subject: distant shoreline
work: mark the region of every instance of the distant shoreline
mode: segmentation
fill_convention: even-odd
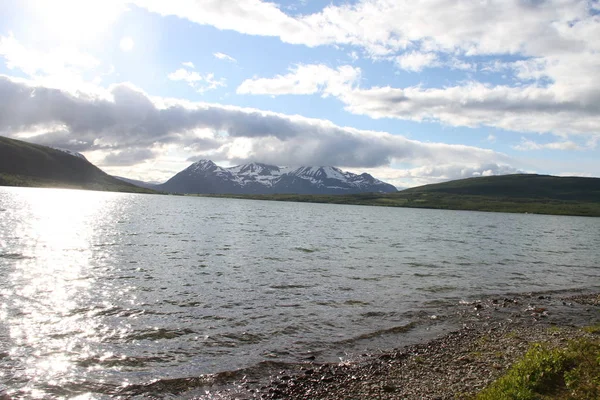
[[[484,196],[437,193],[429,193],[399,192],[394,194],[376,193],[370,193],[346,195],[308,195],[286,194],[256,195],[204,194],[190,194],[186,196],[272,201],[295,202],[327,204],[357,205],[450,210],[465,211],[499,212],[510,213],[596,217],[600,217],[600,203],[549,199],[528,199],[500,198]]]

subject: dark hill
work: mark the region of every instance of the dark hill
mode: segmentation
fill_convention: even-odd
[[[490,196],[498,198],[512,198],[521,199],[526,198],[600,202],[600,178],[572,177],[560,177],[547,175],[525,174],[508,175],[470,178],[436,184],[432,184],[404,190],[403,194],[416,193],[443,193],[457,195],[484,196]]]
[[[52,187],[128,192],[156,193],[150,190],[141,188],[114,178],[104,172],[81,156],[74,155],[64,151],[0,136],[0,186],[9,186]]]
[[[229,196],[234,197],[271,200],[363,205],[420,208],[542,214],[590,216],[600,217],[600,178],[565,177],[525,174],[470,178],[412,188],[393,193],[369,193],[335,196],[277,195],[249,196]]]

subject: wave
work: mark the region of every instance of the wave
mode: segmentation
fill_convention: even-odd
[[[142,331],[137,331],[125,336],[124,340],[150,340],[173,339],[182,336],[192,334],[196,334],[196,332],[190,329],[172,329],[159,328],[155,329],[150,329]]]
[[[395,326],[390,328],[386,328],[366,333],[347,339],[337,342],[337,344],[346,344],[363,340],[371,339],[379,336],[404,333],[408,332],[413,329],[419,324],[414,321],[404,325]]]
[[[17,260],[32,259],[35,257],[28,256],[21,253],[0,253],[0,258],[10,259],[13,260]]]
[[[294,250],[300,251],[306,253],[312,253],[320,250],[316,249],[313,249],[301,247],[295,247]]]
[[[155,396],[162,397],[169,395],[179,395],[186,392],[193,395],[196,390],[198,395],[206,395],[205,390],[217,387],[225,387],[232,384],[235,380],[243,380],[247,382],[255,382],[261,380],[282,370],[289,370],[298,364],[294,363],[266,360],[248,367],[235,370],[218,372],[219,373],[201,375],[196,377],[186,377],[157,379],[147,383],[127,385],[114,394],[127,397],[140,396],[151,394],[154,399]]]
[[[269,288],[274,289],[302,289],[311,288],[315,287],[315,285],[311,285],[293,284],[284,284],[282,285],[273,285],[269,286]]]

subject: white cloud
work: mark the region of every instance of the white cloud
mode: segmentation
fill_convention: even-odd
[[[312,65],[301,64],[292,68],[288,74],[284,75],[278,75],[273,78],[256,78],[245,80],[237,89],[237,94],[266,94],[270,95],[299,94],[313,94],[321,92],[325,95],[338,95],[355,85],[360,78],[361,69],[346,65],[334,69],[322,64]]]
[[[556,86],[540,87],[534,84],[517,87],[487,85],[476,82],[442,88],[424,88],[417,86],[404,88],[378,87],[363,89],[356,86],[360,76],[360,69],[345,65],[335,70],[323,65],[301,65],[292,69],[290,73],[272,78],[255,78],[244,81],[236,91],[241,94],[312,94],[321,92],[325,95],[334,95],[346,104],[346,110],[355,114],[366,115],[372,118],[393,118],[420,121],[434,121],[453,126],[479,127],[486,126],[521,132],[552,133],[561,135],[578,134],[597,134],[600,130],[600,104],[591,100],[596,98],[600,99],[600,88],[590,83],[576,98]]]
[[[425,53],[414,51],[409,53],[405,53],[400,56],[396,57],[395,61],[401,69],[409,71],[420,72],[423,68],[434,67],[440,65],[437,59],[437,56],[433,53]]]
[[[241,0],[230,2],[225,7],[222,0],[206,0],[202,1],[188,0],[183,0],[167,2],[163,0],[132,0],[128,2],[163,16],[176,16],[201,25],[210,25],[223,30],[233,30],[244,34],[266,36],[278,36],[282,35],[292,40],[303,42],[297,35],[298,31],[308,31],[308,26],[286,15],[276,4],[257,0]]]
[[[182,65],[189,68],[194,69],[195,69],[195,65],[191,61],[189,62],[182,62]]]
[[[550,0],[542,2],[511,0],[490,0],[485,2],[438,0],[416,4],[410,0],[362,0],[353,4],[329,5],[318,13],[293,17],[282,12],[276,4],[255,0],[241,0],[226,8],[222,7],[220,0],[166,2],[158,0],[132,0],[134,4],[161,15],[174,15],[202,25],[211,25],[221,29],[233,30],[246,34],[279,37],[283,42],[312,46],[330,44],[350,44],[360,46],[375,54],[388,54],[407,48],[408,44],[419,45],[426,51],[439,51],[475,54],[537,53],[551,49],[564,48],[583,42],[593,42],[593,37],[581,37],[571,30],[577,24],[590,22],[589,2],[584,0]]]
[[[71,47],[62,47],[56,48],[51,51],[39,51],[27,49],[12,34],[8,36],[0,36],[0,56],[4,57],[6,65],[9,69],[18,69],[31,76],[35,76],[39,74],[52,75],[70,73],[77,71],[93,69],[99,65],[99,61],[95,57],[79,51]]]
[[[130,37],[123,37],[120,41],[119,46],[122,51],[127,52],[131,51],[133,48],[135,44],[134,40]]]
[[[40,85],[57,88],[73,92],[83,89],[93,93],[104,77],[112,72],[99,71],[100,61],[89,54],[81,52],[73,47],[59,47],[43,50],[26,48],[11,34],[7,36],[0,36],[0,60],[4,57],[5,64],[8,69],[20,70],[31,79]],[[84,74],[96,73],[91,84],[83,78]]]
[[[372,169],[352,170],[355,172],[368,172],[380,179],[399,187],[409,187],[460,179],[484,176],[500,175],[521,173],[522,171],[509,165],[496,163],[476,162],[468,163],[445,163],[425,165],[412,168],[399,169],[386,167]]]
[[[584,150],[584,148],[575,143],[571,141],[565,141],[545,143],[537,143],[525,138],[521,138],[521,143],[512,147],[516,150],[522,151],[539,150]]]
[[[219,59],[235,63],[238,61],[236,59],[226,54],[219,52],[212,54],[218,59]]]
[[[203,75],[197,72],[188,70],[181,68],[168,75],[168,79],[175,81],[183,81],[200,93],[203,93],[209,90],[213,90],[219,87],[226,87],[225,79],[215,79],[214,74],[210,73]]]
[[[595,98],[600,98],[600,87],[590,86],[576,98],[572,93],[563,93],[557,86],[541,87],[534,85],[526,85],[519,87],[485,85],[477,82],[470,82],[462,85],[439,88],[423,88],[419,86],[403,88],[375,87],[368,89],[355,88],[342,93],[339,97],[346,105],[347,110],[356,114],[367,115],[373,118],[394,118],[421,121],[434,121],[453,126],[479,127],[484,126],[493,127],[522,132],[552,133],[561,135],[576,134],[594,134],[600,131],[600,104],[591,102]]]
[[[223,8],[218,0],[199,2],[190,1],[174,2],[140,0],[135,4],[162,15],[176,15],[194,22],[254,35],[279,37],[283,42],[310,46],[327,45],[352,45],[363,49],[363,53],[378,58],[395,59],[400,67],[414,71],[439,63],[454,69],[473,70],[477,66],[472,56],[495,57],[478,68],[501,69],[517,81],[514,87],[487,85],[477,81],[440,88],[422,89],[418,87],[356,89],[340,96],[350,112],[377,118],[393,118],[436,121],[453,126],[488,126],[524,132],[548,132],[564,135],[575,133],[597,133],[600,129],[600,89],[597,84],[600,79],[600,17],[590,9],[598,4],[584,0],[551,0],[541,1],[501,0],[475,1],[435,0],[416,4],[409,0],[361,0],[352,4],[330,5],[313,14],[292,16],[286,14],[273,3],[251,0],[235,2],[231,7]],[[307,83],[298,81],[289,89],[292,73],[267,80],[251,80],[240,90],[255,93],[268,92],[313,93],[322,82],[307,76]],[[518,60],[508,63],[500,58],[508,54]]]

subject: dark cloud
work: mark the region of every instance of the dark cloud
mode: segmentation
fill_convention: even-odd
[[[53,131],[27,138],[27,141],[38,144],[47,146],[67,149],[78,152],[89,150],[92,145],[92,143],[80,140],[74,137],[70,132],[63,130],[59,131]]]
[[[200,153],[211,150],[215,159],[233,162],[259,161],[282,165],[333,165],[345,167],[376,167],[389,164],[392,159],[410,163],[415,161],[434,163],[460,161],[480,164],[484,161],[506,161],[506,157],[489,150],[466,146],[424,143],[385,133],[369,132],[335,126],[331,122],[217,105],[170,103],[160,107],[144,93],[127,84],[113,86],[105,97],[81,93],[74,95],[65,91],[32,85],[0,76],[0,131],[8,135],[48,127],[47,132],[34,138],[39,143],[78,151],[99,150],[111,151],[102,164],[106,166],[131,165],[155,157],[162,145],[175,144],[186,150]],[[235,150],[237,138],[247,138],[246,153]],[[198,135],[197,129],[207,129],[214,136]]]
[[[147,160],[155,158],[155,153],[148,149],[140,148],[142,149],[128,149],[116,152],[112,152],[108,154],[100,164],[100,165],[121,166],[131,166]]]

